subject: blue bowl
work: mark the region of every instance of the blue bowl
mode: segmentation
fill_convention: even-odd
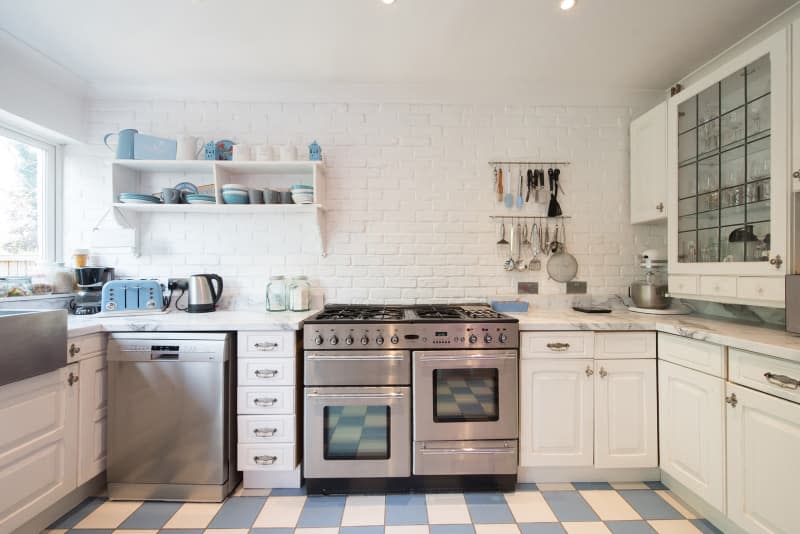
[[[249,197],[240,195],[231,195],[223,193],[222,197],[225,204],[249,204]]]
[[[302,189],[313,190],[313,186],[312,185],[298,184],[293,184],[291,187],[292,190],[298,190]]]

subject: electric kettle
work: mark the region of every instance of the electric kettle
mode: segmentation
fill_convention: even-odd
[[[215,307],[221,296],[223,289],[223,280],[218,274],[197,274],[189,276],[188,291],[188,302],[187,311],[190,313],[202,313],[215,311]]]

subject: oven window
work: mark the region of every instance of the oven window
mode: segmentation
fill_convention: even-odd
[[[389,446],[390,440],[390,407],[385,405],[371,406],[328,406],[324,408],[324,459],[329,460],[379,460],[388,459],[390,454]]]
[[[497,369],[438,369],[433,371],[435,392],[433,412],[435,422],[470,422],[497,421],[499,417],[498,406],[499,390]]]

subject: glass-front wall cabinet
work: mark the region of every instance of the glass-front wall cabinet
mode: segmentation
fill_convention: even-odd
[[[722,274],[778,274],[783,269],[773,261],[777,255],[785,256],[786,232],[785,185],[785,162],[773,161],[776,156],[785,158],[786,129],[784,120],[774,129],[776,93],[780,107],[785,105],[785,55],[782,65],[775,65],[774,54],[765,49],[763,54],[733,68],[722,77],[676,96],[670,108],[673,127],[672,136],[678,136],[672,154],[677,153],[677,172],[670,175],[677,179],[677,192],[671,197],[677,205],[670,222],[671,242],[671,272],[715,273],[698,265],[695,269],[685,267],[694,264],[739,264],[739,268],[729,265]],[[782,73],[776,85],[775,72]]]

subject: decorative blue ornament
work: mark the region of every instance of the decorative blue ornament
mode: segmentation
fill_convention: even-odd
[[[204,145],[204,156],[206,160],[217,160],[217,156],[218,154],[216,145],[214,141],[210,141]]]
[[[322,161],[322,149],[315,139],[310,146],[309,144],[309,161]]]

